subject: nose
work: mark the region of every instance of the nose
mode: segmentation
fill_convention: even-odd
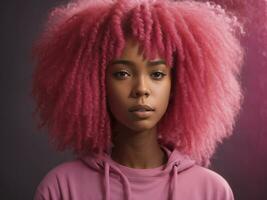
[[[142,77],[137,79],[133,89],[132,92],[132,97],[137,98],[144,97],[142,96],[146,97],[150,96],[150,92],[151,93],[144,77]]]

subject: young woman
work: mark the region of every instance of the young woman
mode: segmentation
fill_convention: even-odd
[[[239,76],[243,58],[243,52],[237,37],[241,26],[237,21],[218,6],[212,4],[188,1],[148,0],[93,0],[79,0],[54,9],[51,13],[45,30],[35,45],[34,52],[37,67],[33,78],[33,95],[37,103],[36,111],[40,116],[40,127],[48,127],[51,140],[60,150],[72,149],[76,156],[75,160],[61,164],[49,172],[38,186],[35,195],[35,200],[89,200],[111,200],[145,200],[149,199],[158,200],[176,199],[191,200],[234,200],[232,191],[225,179],[207,168],[217,145],[224,138],[231,135],[234,123],[242,102],[242,93],[239,81]]]

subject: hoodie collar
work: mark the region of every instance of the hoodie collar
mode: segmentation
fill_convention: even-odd
[[[93,154],[89,156],[83,157],[80,159],[84,162],[90,167],[98,171],[102,171],[104,174],[104,180],[106,193],[105,200],[110,200],[110,174],[113,173],[120,176],[121,178],[125,193],[125,197],[127,200],[131,200],[132,193],[131,192],[130,181],[143,181],[141,182],[152,180],[148,178],[155,178],[170,174],[171,178],[170,187],[169,189],[173,199],[177,199],[176,189],[177,185],[177,177],[179,173],[192,167],[195,163],[195,161],[191,159],[187,155],[180,153],[176,148],[172,151],[162,145],[162,149],[168,154],[168,159],[167,163],[161,166],[156,168],[146,169],[136,169],[127,167],[119,164],[111,159],[110,154],[99,155]]]

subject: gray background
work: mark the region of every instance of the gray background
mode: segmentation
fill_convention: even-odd
[[[0,199],[6,200],[25,199],[32,199],[36,187],[47,172],[58,164],[72,158],[69,152],[57,153],[52,146],[48,144],[48,139],[44,131],[37,130],[36,123],[33,119],[32,114],[34,105],[30,95],[30,86],[33,67],[30,55],[30,46],[40,31],[49,9],[58,4],[67,1],[39,0],[29,0],[25,1],[11,0],[1,4],[1,30],[0,34],[1,46],[1,71],[0,75],[1,87],[1,111],[0,120],[2,129],[1,133],[0,156],[1,161],[0,170]],[[247,27],[248,33],[242,42],[246,48],[247,56],[243,70],[242,79],[245,96],[245,102],[232,137],[224,142],[219,148],[213,159],[211,168],[223,176],[230,184],[237,200],[267,200],[267,103],[266,58],[267,54],[266,49],[266,23],[262,24],[266,18],[263,14],[264,10],[262,1],[243,1],[242,6],[237,0],[235,4],[229,4],[230,0],[223,2],[232,9],[238,8],[248,18]]]

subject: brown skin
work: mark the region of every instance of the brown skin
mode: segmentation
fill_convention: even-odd
[[[131,39],[126,41],[126,45],[120,58],[114,59],[108,67],[106,77],[108,106],[112,116],[115,119],[112,125],[113,147],[111,156],[113,160],[123,165],[134,168],[154,168],[162,165],[167,161],[167,157],[162,149],[161,149],[157,139],[157,124],[160,120],[166,111],[168,106],[171,87],[171,69],[165,64],[158,64],[153,61],[163,60],[159,58],[151,60],[150,62],[144,58],[142,53],[138,52],[138,43]],[[148,116],[140,116],[128,111],[131,107],[140,104],[148,105],[154,109]],[[132,63],[118,63],[117,60],[126,60]]]

